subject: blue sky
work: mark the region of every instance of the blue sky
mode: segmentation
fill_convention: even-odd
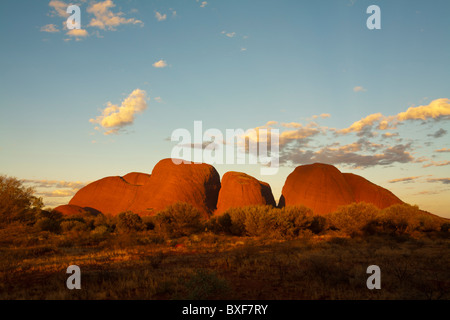
[[[166,140],[176,128],[185,128],[193,132],[193,121],[201,120],[205,129],[247,129],[265,126],[280,129],[281,134],[282,166],[276,176],[260,176],[259,166],[215,165],[219,172],[243,171],[270,183],[277,199],[287,176],[296,165],[318,162],[334,164],[342,171],[355,173],[391,190],[403,200],[440,215],[450,217],[450,154],[449,150],[450,66],[450,2],[444,1],[337,1],[197,0],[159,1],[130,0],[126,1],[2,1],[0,15],[0,71],[0,173],[32,181],[49,206],[66,203],[77,189],[85,183],[110,175],[123,175],[131,171],[150,172],[159,160],[170,157],[174,143]],[[139,100],[140,111],[108,128],[95,121],[109,105],[117,112],[136,89],[145,94],[145,102]],[[77,4],[81,9],[81,32],[71,34],[64,26],[67,16],[64,12],[69,4]],[[381,7],[381,30],[368,30],[366,8],[373,3]]]

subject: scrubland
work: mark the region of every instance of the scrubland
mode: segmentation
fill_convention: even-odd
[[[416,207],[404,204],[380,210],[370,204],[360,203],[339,208],[336,212],[325,217],[316,215],[306,207],[291,207],[280,209],[264,206],[257,206],[231,209],[219,216],[204,220],[199,212],[189,204],[177,203],[153,217],[141,217],[130,212],[111,217],[100,214],[88,214],[66,217],[52,211],[36,210],[3,220],[0,224],[0,299],[203,299],[281,299],[285,300],[336,299],[450,299],[450,237],[448,220],[424,213]],[[81,270],[82,290],[68,290],[66,268],[71,265],[78,265]],[[369,290],[366,285],[367,269],[371,265],[378,265],[381,270],[381,290]]]

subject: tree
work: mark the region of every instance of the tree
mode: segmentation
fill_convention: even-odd
[[[34,188],[23,186],[23,182],[13,177],[9,177],[2,175],[0,177],[0,222],[10,222],[19,220],[24,222],[33,219],[34,215],[42,209],[43,205],[42,199],[34,196]]]

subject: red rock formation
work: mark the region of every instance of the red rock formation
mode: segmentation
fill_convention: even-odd
[[[132,185],[120,177],[107,177],[92,183],[79,190],[71,200],[68,205],[76,205],[80,207],[87,207],[95,209],[105,214],[111,214],[115,215],[130,210],[130,209],[134,202],[138,192],[141,186]]]
[[[280,206],[303,205],[310,208],[317,214],[325,214],[334,211],[337,207],[351,203],[354,201],[352,190],[339,170],[333,166],[324,164],[315,164],[311,165],[298,166],[288,177],[282,190],[282,197],[280,200]]]
[[[394,204],[399,204],[404,203],[390,191],[375,184],[358,175],[347,173],[343,173],[344,177],[351,188],[355,198],[355,202],[366,202],[371,203],[381,209],[388,207]]]
[[[81,217],[86,216],[95,216],[101,213],[96,210],[89,208],[84,208],[74,205],[64,205],[57,207],[52,211],[60,213],[64,216],[77,216]]]
[[[138,185],[141,186],[147,184],[150,180],[151,175],[142,173],[133,172],[123,176],[123,179],[130,184],[134,185]]]
[[[214,167],[206,164],[182,163],[178,165],[174,164],[172,159],[166,159],[161,161],[155,166],[151,175],[132,173],[122,177],[108,177],[92,183],[78,191],[69,204],[93,208],[103,213],[116,215],[125,211],[132,211],[141,215],[152,215],[168,206],[177,202],[185,202],[193,205],[206,215],[210,215],[215,210],[220,186],[220,177]]]
[[[164,159],[157,164],[154,168],[150,178],[150,182],[143,186],[131,208],[132,211],[143,215],[150,215],[155,213],[176,202],[183,202],[191,204],[205,214],[209,216],[216,208],[217,201],[220,188],[220,177],[215,168],[207,164],[196,164],[188,162],[184,162],[180,164],[174,164],[172,159]]]
[[[219,195],[216,214],[220,214],[233,207],[242,207],[252,205],[269,205],[276,206],[270,185],[264,182],[262,182],[244,173],[234,172],[228,172],[224,174]]]
[[[310,208],[317,214],[327,214],[335,211],[339,206],[346,205],[356,202],[364,202],[371,203],[380,208],[384,208],[397,203],[403,202],[389,191],[381,187],[376,185],[361,177],[353,174],[342,174],[336,167],[329,165],[316,163],[311,165],[306,165],[298,167],[288,177],[282,190],[279,206],[299,205],[303,205]]]

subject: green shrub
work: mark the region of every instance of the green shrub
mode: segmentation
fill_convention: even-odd
[[[325,217],[321,216],[313,216],[311,224],[309,228],[313,234],[319,234],[327,230],[328,225],[328,221]]]
[[[223,279],[219,278],[215,273],[201,270],[200,270],[193,274],[187,282],[185,286],[188,293],[187,298],[189,300],[198,300],[219,299],[223,299],[229,291],[230,289],[227,282]]]
[[[276,218],[272,211],[272,206],[246,206],[248,207],[230,208],[224,214],[217,218],[217,224],[224,232],[238,236],[269,236],[269,232],[273,233],[276,223]]]
[[[282,239],[292,239],[297,237],[308,230],[314,229],[317,233],[323,229],[324,219],[313,218],[313,212],[309,209],[303,206],[292,206],[281,209],[274,208],[270,206],[248,206],[239,208],[232,208],[228,210],[222,215],[212,220],[213,230],[217,230],[239,236],[253,236]],[[312,225],[315,220],[316,225]]]
[[[218,216],[214,216],[210,218],[210,220],[206,222],[206,229],[218,234],[223,233],[227,234],[231,234],[231,230],[232,222],[230,215],[227,213],[225,213]]]
[[[173,238],[191,235],[199,232],[204,229],[204,225],[202,215],[198,209],[187,203],[179,202],[169,206],[157,214],[155,218],[156,225],[155,226],[159,232]]]
[[[418,224],[418,230],[424,232],[431,232],[440,231],[441,227],[441,220],[440,218],[425,214],[419,214],[414,218],[417,220]]]
[[[79,232],[83,231],[87,231],[89,229],[85,222],[84,221],[74,220],[65,220],[60,223],[61,228],[63,232],[75,231]]]
[[[145,230],[144,229],[145,227],[142,220],[140,216],[132,212],[127,211],[129,212],[124,212],[119,214],[117,218],[117,228],[118,232],[127,233]]]
[[[93,230],[91,232],[92,235],[99,236],[105,236],[109,234],[110,233],[110,229],[105,225],[101,225],[99,226],[98,226]]]
[[[251,236],[262,236],[271,237],[276,231],[277,222],[277,218],[272,211],[272,207],[268,206],[250,206],[244,208],[245,218],[244,222],[246,235]]]
[[[51,219],[46,217],[41,217],[43,218],[39,218],[35,224],[36,227],[41,231],[46,231],[54,233],[59,233],[61,230],[60,221]]]
[[[143,225],[144,223],[145,230],[154,230],[155,228],[155,217],[151,216],[144,216],[143,218],[142,216]]]
[[[313,214],[312,210],[306,207],[302,206],[290,206],[279,209],[273,209],[272,212],[275,216],[276,220],[275,232],[276,232],[278,236],[284,239],[290,239],[297,238],[299,235],[307,230],[311,229],[313,221]]]
[[[446,233],[448,233],[450,230],[450,223],[443,223],[441,226],[440,231]]]
[[[353,203],[349,205],[339,207],[337,211],[329,215],[328,218],[331,224],[335,227],[349,235],[353,236],[357,235],[361,235],[371,223],[377,219],[380,213],[378,208],[372,204],[362,202],[358,203]]]
[[[23,182],[13,177],[9,177],[0,175],[0,222],[4,222],[9,223],[13,221],[19,221],[32,224],[36,222],[35,215],[42,209],[43,205],[42,199],[34,196],[34,189],[32,188],[23,186]]]
[[[382,227],[383,232],[393,234],[400,235],[412,232],[420,227],[420,222],[417,216],[422,214],[417,206],[412,206],[408,204],[397,204],[387,208],[383,210],[379,218],[379,222]]]
[[[231,222],[229,228],[229,233],[233,235],[240,236],[245,236],[246,234],[246,228],[245,224],[246,216],[245,208],[230,208],[223,214],[225,215],[223,216],[228,215]],[[229,218],[224,217],[224,219],[228,219]]]

